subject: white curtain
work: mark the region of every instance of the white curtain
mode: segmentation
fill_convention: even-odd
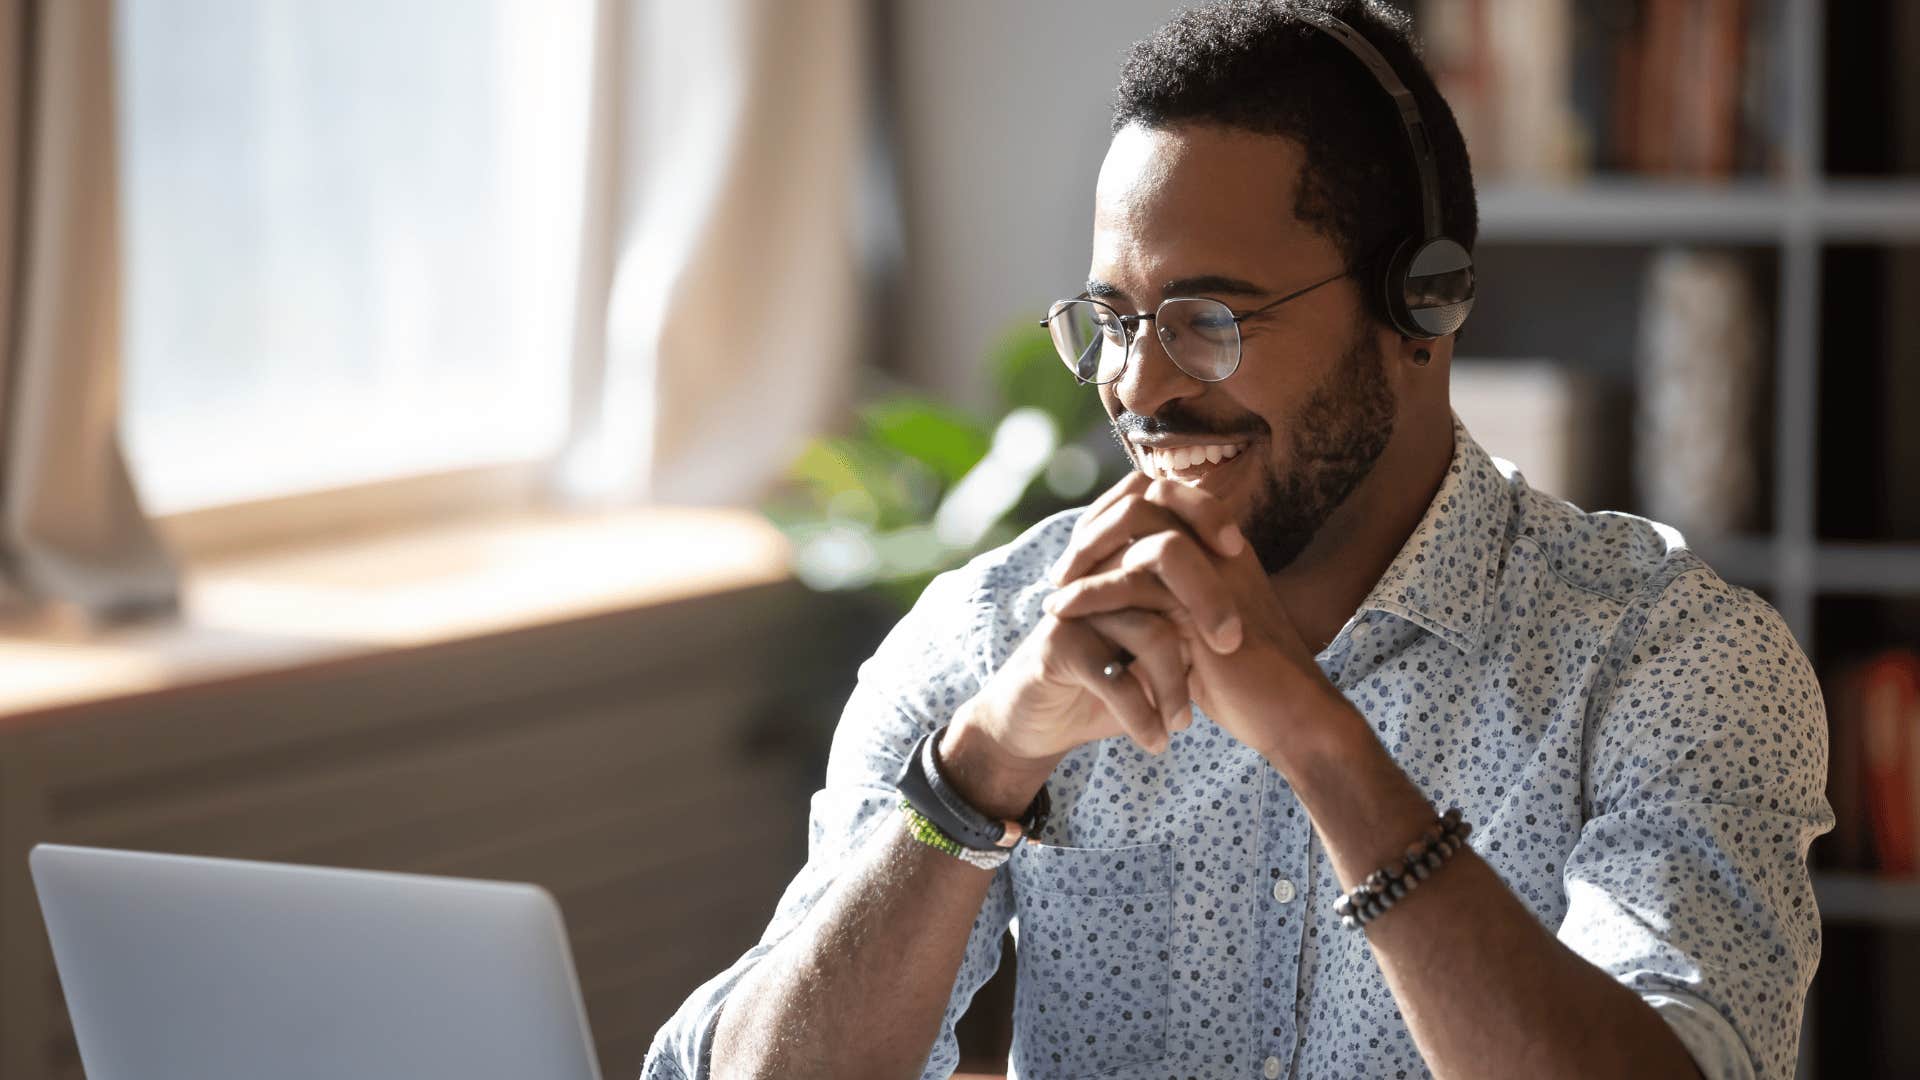
[[[126,467],[119,436],[120,330],[120,270],[111,3],[107,0],[0,0],[0,609],[20,610],[64,600],[93,615],[114,616],[172,609],[176,602],[176,570],[142,511]]]
[[[766,491],[808,436],[832,422],[852,392],[858,349],[857,195],[866,140],[866,11],[862,0],[599,0],[587,192],[576,308],[570,434],[550,481],[561,502],[749,504]],[[0,610],[61,598],[103,615],[168,609],[176,604],[178,574],[130,483],[120,439],[120,264],[112,0],[0,0]]]
[[[828,424],[851,392],[857,357],[856,191],[865,137],[865,12],[862,0],[700,0],[605,0],[599,13],[589,194],[580,290],[572,436],[554,476],[554,491],[566,502],[748,504],[766,491],[808,435]]]

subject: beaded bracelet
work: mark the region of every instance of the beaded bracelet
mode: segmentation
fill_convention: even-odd
[[[1397,873],[1391,865],[1376,870],[1348,894],[1335,902],[1334,909],[1344,929],[1359,929],[1382,914],[1428,877],[1447,859],[1464,846],[1473,826],[1463,819],[1460,808],[1449,809],[1412,844],[1408,846]]]
[[[960,844],[916,808],[911,801],[902,797],[901,806],[910,834],[919,842],[981,869],[994,870],[1010,859],[1011,850],[986,851],[970,848]]]

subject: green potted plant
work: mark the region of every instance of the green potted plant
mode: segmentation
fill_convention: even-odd
[[[1094,390],[1077,384],[1061,364],[1045,330],[1029,320],[1003,335],[992,356],[993,383],[998,400],[993,416],[981,416],[875,380],[879,391],[860,407],[852,433],[817,437],[796,457],[783,486],[761,504],[762,511],[793,543],[795,575],[807,586],[826,592],[864,592],[881,599],[896,616],[912,604],[932,577],[1006,541],[1053,512],[1083,503],[1124,475],[1127,465],[1111,448],[1107,416]]]

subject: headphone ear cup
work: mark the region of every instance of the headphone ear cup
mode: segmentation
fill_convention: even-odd
[[[1386,321],[1401,335],[1413,339],[1425,340],[1428,336],[1414,321],[1407,305],[1407,268],[1419,245],[1418,237],[1409,237],[1396,243],[1386,258],[1379,264],[1379,294]]]
[[[1389,262],[1384,290],[1392,321],[1401,334],[1416,340],[1430,340],[1456,332],[1472,310],[1475,288],[1472,256],[1458,243],[1444,236],[1426,240],[1410,239],[1398,246]]]

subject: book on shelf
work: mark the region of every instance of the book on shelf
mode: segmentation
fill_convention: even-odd
[[[1449,391],[1452,408],[1475,439],[1490,455],[1512,461],[1531,487],[1569,501],[1587,510],[1604,509],[1608,500],[1610,473],[1624,472],[1624,460],[1609,460],[1603,433],[1609,426],[1606,408],[1610,394],[1597,379],[1563,363],[1538,358],[1492,359],[1456,357],[1451,363]]]
[[[1649,517],[1668,523],[1697,541],[1707,542],[1758,528],[1767,444],[1758,407],[1766,387],[1766,323],[1745,258],[1735,252],[1663,248],[1655,252],[1648,266],[1638,332],[1633,436],[1635,493]]]
[[[1783,0],[1621,0],[1597,3],[1568,0],[1422,0],[1415,9],[1416,23],[1426,43],[1426,58],[1465,135],[1477,175],[1509,182],[1562,182],[1598,171],[1706,179],[1773,171],[1784,139],[1786,105],[1779,88],[1785,56]]]
[[[1885,876],[1911,877],[1920,865],[1920,652],[1904,647],[1889,648],[1846,666],[1831,681],[1827,696],[1830,724],[1829,799],[1835,811],[1836,827],[1826,846],[1826,860],[1842,869],[1873,870]]]

